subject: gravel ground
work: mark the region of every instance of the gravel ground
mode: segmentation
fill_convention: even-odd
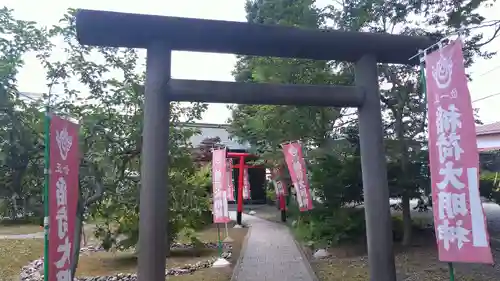
[[[209,259],[192,264],[188,264],[174,268],[170,268],[166,270],[165,276],[177,276],[186,274],[190,274],[200,269],[206,268],[210,268],[217,259],[217,256]],[[40,258],[29,263],[29,264],[22,268],[19,281],[43,281],[43,258]],[[137,281],[137,274],[118,274],[111,276],[87,277],[74,278],[74,281]],[[103,251],[103,248],[92,246],[81,248],[81,254]],[[224,250],[222,257],[230,260],[232,253],[232,247],[228,244],[224,244]],[[172,245],[172,249],[188,249],[194,247],[190,244],[176,243]],[[205,248],[217,248],[217,243],[205,243]]]

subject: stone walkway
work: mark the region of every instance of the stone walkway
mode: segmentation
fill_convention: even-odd
[[[235,268],[236,272],[234,281],[282,281],[286,280],[301,281],[314,281],[308,261],[303,258],[291,234],[286,226],[271,222],[252,216],[243,214],[243,223],[250,225],[248,241],[238,268]],[[230,214],[235,217],[235,213]]]

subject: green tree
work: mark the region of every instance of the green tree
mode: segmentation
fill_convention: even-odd
[[[10,216],[16,220],[21,213],[37,211],[40,193],[42,189],[43,167],[42,159],[43,155],[43,134],[42,119],[43,115],[39,110],[40,102],[28,102],[19,95],[16,76],[20,68],[24,65],[23,56],[29,52],[33,52],[39,56],[44,56],[51,46],[47,33],[44,29],[37,27],[34,22],[18,20],[14,18],[10,9],[3,7],[0,11],[0,139],[0,197],[7,198]],[[26,207],[21,211],[20,206]]]
[[[287,106],[239,105],[232,108],[231,132],[240,139],[247,141],[268,160],[279,160],[281,156],[280,143],[291,140],[302,140],[309,145],[320,146],[325,146],[332,136],[332,130],[341,113],[339,109],[334,108]],[[343,77],[335,75],[329,63],[324,61],[252,57],[245,56],[239,58],[234,74],[236,81],[255,83],[262,82],[300,84],[343,84]],[[315,1],[307,0],[300,1],[246,1],[247,21],[254,23],[276,24],[296,26],[311,28],[318,28],[322,23],[320,11],[313,6]]]
[[[335,21],[335,28],[352,31],[363,31],[413,35],[426,35],[438,39],[453,34],[460,34],[465,44],[465,50],[466,66],[471,66],[474,57],[490,58],[494,53],[481,51],[481,47],[489,43],[500,31],[500,22],[486,22],[484,17],[479,14],[479,8],[491,5],[495,1],[480,0],[462,1],[399,1],[361,0],[349,0],[336,5],[329,6],[330,16]],[[403,244],[408,246],[411,242],[411,232],[412,228],[410,204],[410,199],[421,196],[422,183],[418,177],[410,177],[412,169],[412,163],[417,163],[421,158],[422,149],[426,141],[426,102],[419,79],[419,71],[414,67],[394,65],[380,65],[379,71],[381,82],[389,86],[381,90],[381,99],[387,111],[387,128],[386,132],[388,149],[397,165],[400,175],[395,183],[397,187],[392,194],[402,198],[402,206],[404,226],[404,233]],[[495,29],[493,38],[485,38],[477,27],[490,26]],[[344,65],[345,69],[351,69],[351,65]]]
[[[283,159],[281,144],[287,141],[301,140],[304,146],[311,186],[317,199],[325,204],[315,208],[311,215],[293,212],[294,205],[292,201],[290,214],[302,222],[296,225],[298,229],[305,225],[306,238],[334,243],[352,238],[350,230],[365,228],[357,228],[362,224],[362,220],[350,220],[347,216],[347,212],[341,214],[341,208],[347,203],[362,201],[359,157],[352,156],[357,146],[349,141],[341,140],[349,133],[342,131],[342,124],[349,124],[350,111],[332,107],[249,105],[239,105],[232,108],[231,132],[241,140],[249,142],[255,151],[267,165],[281,167],[282,171],[287,171]],[[252,57],[245,56],[239,58],[234,74],[236,81],[252,83],[266,82],[271,83],[298,84],[349,85],[353,83],[353,75],[335,71],[335,62],[307,60]],[[277,24],[309,28],[319,28],[325,25],[324,16],[321,10],[314,6],[315,1],[305,0],[301,1],[246,1],[247,21],[254,23]],[[346,219],[329,227],[322,227],[325,221],[332,222],[334,217],[342,216]],[[288,182],[288,174],[284,172],[284,180]]]
[[[48,30],[36,27],[35,23],[16,20],[12,16],[12,11],[5,8],[0,11],[0,59],[2,111],[0,118],[1,171],[0,180],[0,194],[18,194],[23,198],[34,197],[40,206],[43,175],[43,101],[26,102],[18,96],[16,76],[17,71],[23,65],[22,56],[29,51],[35,51],[46,71],[50,90],[44,97],[50,99],[50,106],[54,113],[67,115],[79,120],[81,161],[80,170],[80,195],[79,210],[83,212],[84,205],[96,199],[100,192],[104,189],[104,199],[88,209],[91,218],[100,218],[97,233],[105,247],[129,248],[136,245],[138,236],[138,224],[140,176],[140,158],[142,143],[142,124],[145,75],[139,53],[132,49],[104,48],[82,46],[77,42],[73,10],[69,10],[61,20],[59,25]],[[206,108],[206,104],[194,103],[187,106],[171,102],[169,168],[170,192],[165,201],[170,203],[169,241],[173,240],[177,233],[185,228],[196,228],[202,225],[209,208],[208,192],[210,183],[206,168],[200,170],[192,161],[192,149],[189,138],[198,131],[172,126],[180,121],[189,122],[198,119]],[[49,42],[54,39],[62,43],[66,58],[60,61],[51,56],[54,46]]]
[[[60,25],[50,30],[51,35],[63,38],[68,59],[64,61],[52,61],[48,58],[43,60],[49,79],[55,81],[62,90],[61,94],[51,97],[55,107],[81,120],[83,134],[82,139],[83,156],[96,167],[102,177],[105,193],[104,199],[92,208],[92,216],[101,218],[103,223],[99,225],[97,233],[106,248],[116,247],[122,249],[136,246],[139,234],[138,223],[139,212],[140,158],[142,143],[142,126],[145,73],[139,62],[140,57],[136,50],[82,46],[77,42],[74,21],[74,11],[70,10],[60,22]],[[178,231],[185,227],[196,227],[200,224],[193,218],[196,213],[202,214],[208,208],[207,193],[199,187],[191,185],[192,177],[197,177],[197,171],[192,161],[189,139],[196,131],[189,129],[178,128],[173,125],[181,121],[188,122],[201,118],[201,114],[206,108],[206,104],[194,103],[189,106],[182,106],[178,103],[171,103],[170,128],[169,166],[170,192],[165,201],[169,203],[170,210],[169,233],[168,241],[174,239]],[[79,93],[70,82],[76,78],[88,93]],[[186,190],[192,192],[187,197]]]
[[[451,34],[460,34],[465,45],[466,66],[472,65],[474,57],[490,58],[494,53],[482,51],[481,47],[491,42],[492,38],[484,38],[479,27],[493,28],[495,37],[500,31],[500,21],[486,21],[477,10],[494,2],[485,0],[469,1],[393,1],[369,0],[343,0],[321,10],[314,7],[314,1],[247,1],[247,21],[256,23],[281,24],[312,28],[332,28],[349,31],[379,32],[412,35],[425,35],[438,39]],[[232,128],[235,135],[242,140],[249,141],[264,158],[274,159],[281,164],[279,144],[284,141],[302,139],[308,149],[315,148],[307,154],[319,167],[310,166],[314,188],[330,186],[332,182],[328,183],[329,176],[336,178],[341,174],[338,169],[349,166],[342,161],[350,161],[352,172],[348,181],[359,184],[359,161],[357,153],[338,144],[346,143],[338,140],[343,134],[335,130],[340,118],[345,117],[339,109],[329,108],[261,106],[238,106],[233,108]],[[424,190],[429,190],[427,173],[423,171],[427,161],[425,156],[426,132],[426,101],[419,78],[419,71],[416,67],[393,65],[380,65],[381,99],[384,108],[386,145],[389,156],[389,163],[391,195],[402,198],[402,207],[405,231],[403,244],[408,245],[411,241],[412,220],[409,199],[421,197]],[[235,71],[236,81],[288,83],[353,85],[353,65],[348,63],[266,58],[241,57]],[[321,193],[325,196],[332,191],[331,189]],[[333,193],[330,197],[344,198]],[[334,190],[343,189],[339,185]]]

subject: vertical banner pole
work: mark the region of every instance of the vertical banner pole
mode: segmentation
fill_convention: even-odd
[[[281,212],[281,220],[282,222],[286,222],[286,208],[285,195],[281,194],[279,196],[280,203],[279,201]]]
[[[231,243],[235,241],[229,236],[228,226],[226,221],[225,226],[225,231],[226,235],[224,236],[226,236],[224,240],[222,241],[225,243]]]
[[[217,225],[218,239],[218,247],[219,257],[222,257],[222,244],[220,231],[220,227],[218,223],[215,225]]]
[[[238,181],[237,208],[237,225],[241,226],[242,224],[243,201],[243,189],[244,165],[244,161],[245,161],[243,156],[240,156],[239,161],[239,168]]]
[[[224,258],[222,256],[223,252],[222,245],[220,230],[220,226],[219,223],[216,223],[217,227],[218,237],[218,251],[219,257],[212,265],[212,267],[217,268],[225,267],[230,266],[230,262]]]
[[[43,224],[44,228],[44,281],[49,281],[49,275],[48,273],[49,269],[49,193],[50,159],[50,109],[48,103],[45,108],[44,125],[44,189],[43,193],[44,207],[44,220]]]
[[[451,281],[455,281],[455,277],[453,263],[449,262],[451,263],[448,263],[449,273],[449,280]]]

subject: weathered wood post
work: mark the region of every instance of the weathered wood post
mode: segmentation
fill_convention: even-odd
[[[140,230],[139,241],[138,266],[138,280],[165,280],[167,245],[166,241],[168,218],[168,164],[170,104],[168,85],[171,76],[170,72],[171,64],[171,52],[167,44],[160,41],[151,43],[147,48],[147,59],[145,93],[142,141],[141,163],[140,215],[139,226]]]
[[[381,113],[377,63],[376,58],[371,55],[365,55],[357,61],[355,68],[355,75],[356,85],[362,88],[366,94],[364,104],[358,108],[362,174],[368,251],[370,276],[371,281],[396,281],[393,251],[387,250],[393,248],[392,233],[392,220],[390,212],[389,197],[385,151],[383,143],[383,127]]]

